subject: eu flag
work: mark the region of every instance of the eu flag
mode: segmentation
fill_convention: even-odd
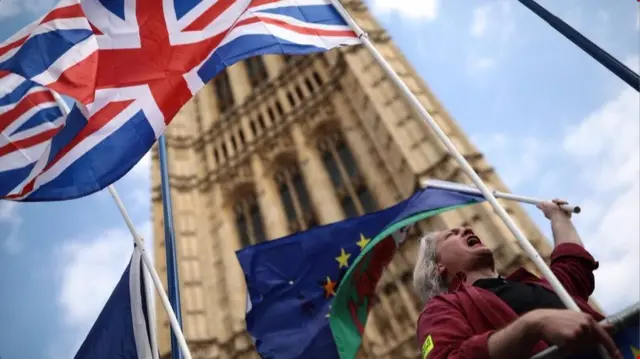
[[[145,359],[152,358],[151,340],[149,328],[149,321],[147,315],[147,302],[141,255],[139,249],[134,249],[130,262],[103,309],[74,358],[79,359]]]
[[[485,199],[481,196],[433,188],[427,188],[416,193],[412,197],[385,210],[315,228],[276,240],[248,247],[236,253],[244,273],[248,291],[248,311],[246,315],[247,330],[254,339],[256,347],[261,356],[266,359],[330,359],[339,357],[328,319],[333,299],[343,278],[354,261],[370,242],[388,226],[420,212],[451,209],[464,205],[480,202]]]

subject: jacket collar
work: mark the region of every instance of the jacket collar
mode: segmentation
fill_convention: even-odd
[[[524,267],[521,267],[503,279],[510,281],[525,282],[540,282],[539,278],[525,269]],[[459,290],[466,285],[472,285],[466,283],[467,277],[464,272],[460,271],[461,272],[456,273],[451,281],[450,285],[448,287],[448,292],[454,292]],[[548,287],[548,284],[543,282],[543,286]]]
[[[467,277],[465,273],[463,272],[457,272],[454,276],[448,288],[449,293],[450,292],[454,292],[460,289],[465,285]]]

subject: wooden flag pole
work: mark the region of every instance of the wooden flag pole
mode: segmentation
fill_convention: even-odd
[[[373,44],[367,35],[351,17],[339,0],[329,0],[349,25],[385,72],[405,96],[408,101],[440,140],[474,184],[517,240],[521,247],[547,280],[566,307],[577,312],[582,311],[537,251],[524,235],[506,211],[499,203],[491,191],[486,185],[449,138],[391,66]],[[605,359],[610,358],[600,345],[599,348],[601,356]]]

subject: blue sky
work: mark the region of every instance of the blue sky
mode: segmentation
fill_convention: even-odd
[[[602,264],[597,273],[596,298],[608,312],[616,311],[640,299],[639,254],[640,103],[639,95],[514,0],[369,0],[368,4],[427,83],[515,193],[548,198],[561,197],[580,204],[584,210],[575,220],[589,249]],[[0,297],[0,356],[4,359],[62,359],[72,357],[99,312],[128,261],[131,250],[131,238],[107,191],[81,199],[62,203],[24,204],[0,202],[0,287],[3,293]],[[640,11],[637,1],[563,0],[538,1],[637,72],[640,64]],[[148,157],[115,185],[144,238],[151,239]],[[0,42],[54,5],[50,0],[0,0]],[[549,235],[549,225],[535,208],[527,208],[540,227]]]

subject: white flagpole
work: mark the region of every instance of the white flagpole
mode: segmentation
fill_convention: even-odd
[[[551,285],[562,301],[570,309],[580,312],[580,309],[572,298],[553,273],[533,246],[527,239],[507,213],[471,166],[436,122],[430,115],[417,98],[378,51],[365,33],[351,17],[338,0],[331,0],[331,2],[360,39],[389,77],[399,88],[414,108],[439,138],[450,153],[459,164],[461,168],[470,178],[473,183],[483,195],[518,241],[520,245]]]
[[[162,285],[160,278],[155,269],[148,253],[141,238],[137,232],[123,204],[114,187],[111,184],[108,189],[122,215],[124,220],[132,235],[136,244],[140,251],[146,268],[149,273],[162,302],[163,305],[169,317],[171,327],[176,337],[181,350],[185,359],[192,359],[191,355],[183,333],[181,329],[166,293]],[[152,337],[152,347],[156,339]],[[156,349],[155,353],[157,353],[157,343],[155,343]]]
[[[443,189],[457,191],[474,194],[483,194],[479,189],[469,185],[445,181],[435,180],[428,180],[423,182],[423,187],[425,188],[430,187]],[[526,196],[522,196],[504,192],[492,191],[493,195],[497,198],[536,205],[540,204],[547,201],[542,199]],[[565,212],[577,214],[581,212],[581,207],[566,204],[560,206]]]
[[[134,241],[141,254],[147,272],[151,278],[155,288],[159,295],[166,312],[169,317],[171,327],[178,341],[181,350],[185,359],[190,359],[192,358],[184,336],[160,279],[154,267],[150,257],[144,245],[143,239],[138,233],[121,200],[114,186],[109,184],[108,190],[112,196],[126,224],[132,235]],[[150,284],[145,280],[145,293],[147,297],[147,309],[150,331],[151,346],[153,359],[158,359],[159,352],[158,352],[155,317],[155,311],[153,310]],[[67,116],[70,112],[69,108],[59,94],[52,90],[50,90],[56,100],[64,115]]]
[[[468,175],[473,183],[484,196],[497,214],[512,233],[522,248],[547,280],[566,307],[577,312],[581,311],[576,303],[530,242],[526,238],[511,218],[479,176],[432,117],[416,97],[371,42],[368,36],[351,17],[339,0],[330,0],[334,6],[386,73],[403,93],[414,108],[439,138],[443,144],[458,163],[463,171]],[[610,357],[603,347],[599,345],[599,351],[602,358],[609,359]]]
[[[157,338],[156,321],[155,312],[153,291],[151,283],[149,280],[151,277],[151,275],[145,264],[143,275],[145,281],[144,286],[147,308],[151,341],[152,359],[159,359],[159,352],[157,342]]]

